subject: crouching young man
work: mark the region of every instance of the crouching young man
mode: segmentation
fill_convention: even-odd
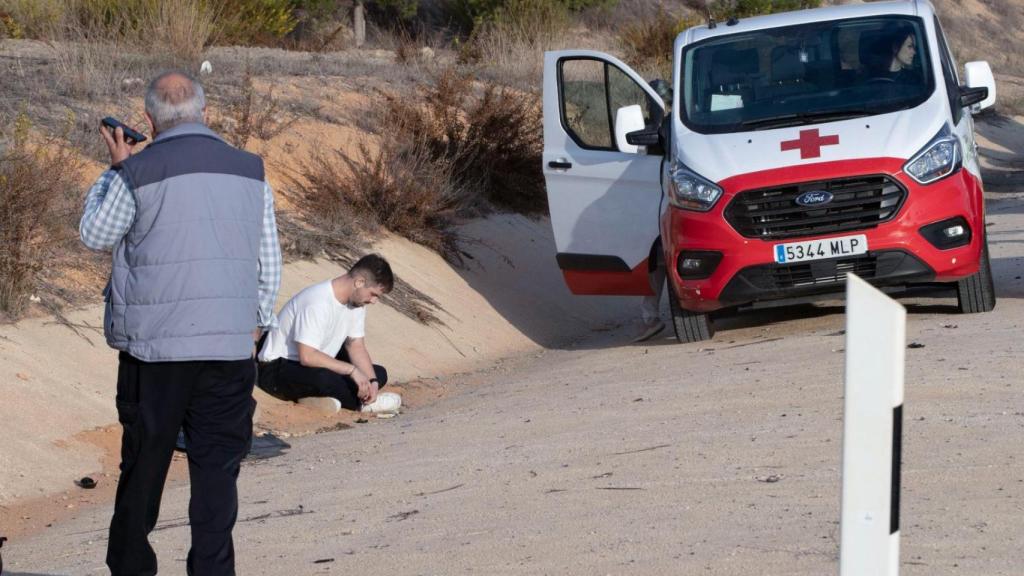
[[[390,266],[384,258],[374,253],[358,260],[346,274],[305,288],[285,304],[278,316],[278,325],[267,333],[259,352],[259,387],[268,393],[283,400],[298,401],[305,398],[316,399],[309,403],[329,412],[335,412],[342,408],[372,412],[397,412],[401,399],[397,394],[378,394],[387,381],[387,372],[382,366],[373,365],[365,344],[365,307],[376,302],[380,296],[391,291],[394,281]]]

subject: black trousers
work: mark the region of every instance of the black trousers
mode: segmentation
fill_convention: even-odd
[[[283,358],[259,364],[259,387],[269,394],[283,400],[294,401],[306,397],[333,397],[339,400],[343,408],[351,410],[359,410],[362,402],[358,397],[358,387],[353,379],[324,368],[312,368],[304,366],[297,362]],[[374,364],[373,367],[380,389],[387,384],[387,371],[381,366]],[[344,346],[335,358],[346,362],[350,361]]]
[[[191,546],[187,560],[187,573],[194,576],[235,574],[232,534],[238,511],[236,484],[241,462],[249,450],[252,436],[252,418],[255,406],[252,391],[256,376],[254,360],[167,362],[144,362],[122,352],[119,358],[117,389],[117,410],[123,429],[120,473],[109,537],[107,564],[114,576],[157,575],[157,558],[147,538],[157,522],[163,489],[179,428],[183,429],[187,439],[191,492],[189,507]]]

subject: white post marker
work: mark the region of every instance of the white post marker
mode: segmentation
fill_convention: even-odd
[[[847,280],[845,395],[842,473],[840,576],[897,576],[899,572],[899,508],[906,311],[902,306],[855,275],[849,273]]]

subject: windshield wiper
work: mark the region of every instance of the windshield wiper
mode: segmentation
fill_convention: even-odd
[[[822,122],[833,121],[869,115],[871,111],[863,109],[846,109],[844,110],[837,110],[788,114],[745,121],[741,123],[741,127],[758,129],[783,127]]]

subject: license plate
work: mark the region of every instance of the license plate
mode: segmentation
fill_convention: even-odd
[[[791,263],[863,254],[868,252],[868,243],[865,235],[856,235],[818,240],[778,244],[774,246],[775,263]]]

